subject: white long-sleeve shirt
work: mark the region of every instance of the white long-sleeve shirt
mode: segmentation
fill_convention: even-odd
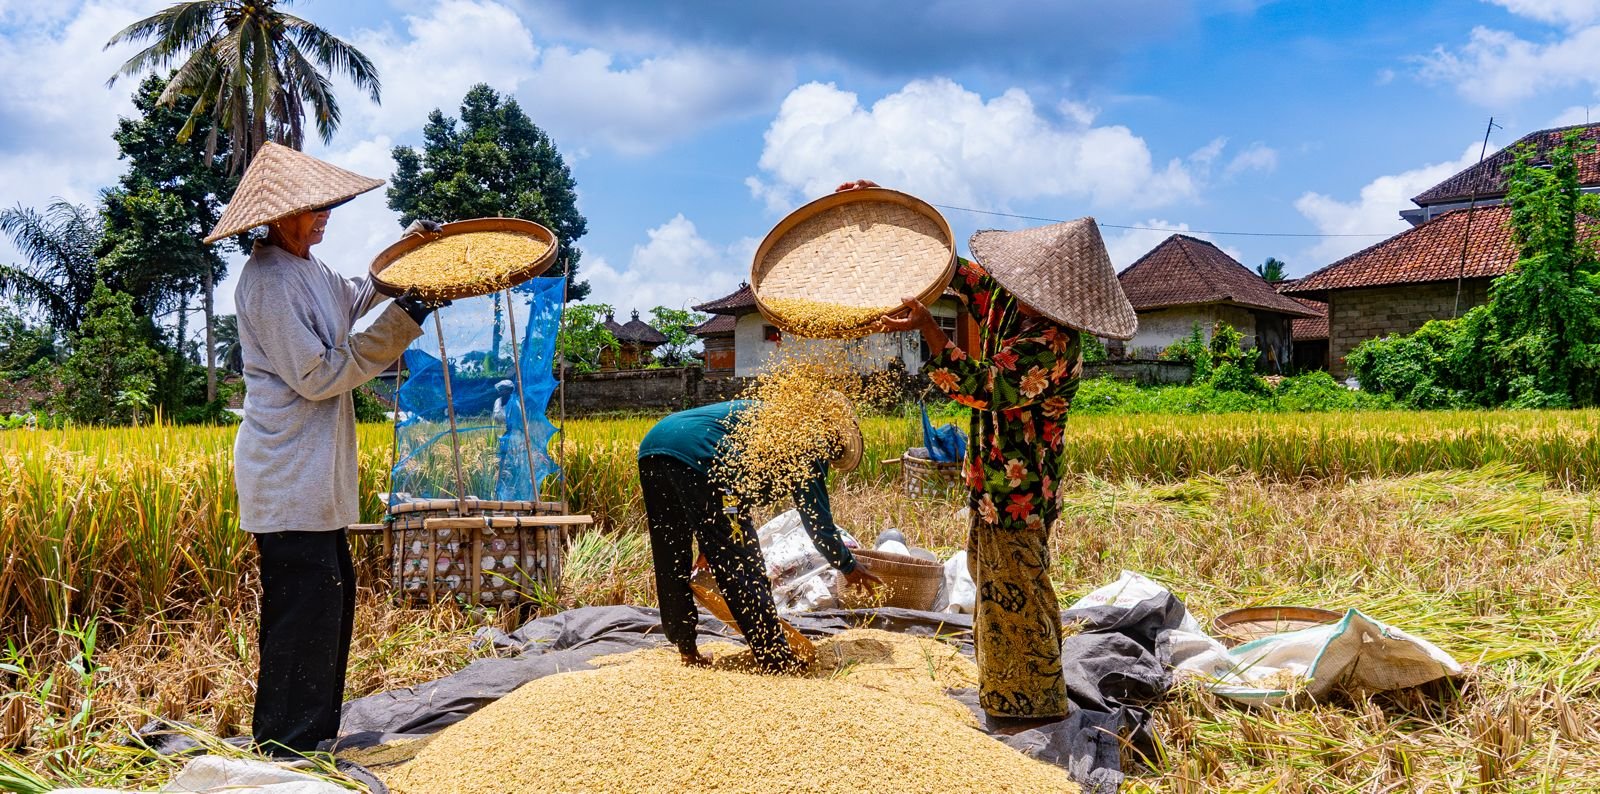
[[[244,418],[235,442],[235,471],[241,528],[252,533],[287,531],[331,531],[359,522],[358,464],[353,389],[382,372],[422,330],[398,305],[389,305],[368,330],[352,335],[353,322],[383,300],[368,279],[345,279],[314,257],[305,260],[273,245],[258,243],[243,269],[235,295],[246,391]]]

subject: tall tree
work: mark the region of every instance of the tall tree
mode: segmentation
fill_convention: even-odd
[[[397,166],[388,194],[389,207],[400,213],[402,227],[419,218],[448,221],[487,216],[516,217],[540,223],[555,232],[563,245],[562,259],[548,275],[567,275],[569,301],[582,301],[590,291],[588,283],[575,280],[582,251],[572,245],[587,232],[586,220],[576,207],[575,180],[553,141],[524,112],[514,98],[503,97],[485,83],[471,87],[461,104],[459,122],[435,108],[423,130],[423,151],[400,145],[391,152]]]
[[[26,259],[25,263],[0,266],[0,290],[39,310],[58,333],[68,338],[77,331],[98,281],[98,263],[96,252],[101,243],[103,228],[99,215],[87,207],[57,199],[43,211],[21,207],[0,211],[0,229]]]
[[[240,174],[262,144],[270,140],[299,150],[304,143],[307,104],[320,139],[329,143],[341,120],[341,110],[332,89],[332,76],[343,76],[378,103],[381,85],[374,65],[359,50],[315,24],[281,9],[293,0],[185,0],[130,25],[113,36],[105,46],[150,42],[125,62],[108,84],[123,76],[176,69],[159,102],[171,108],[185,100],[188,122],[177,132],[181,143],[211,124],[205,136],[214,152],[223,132],[231,140],[230,170]]]
[[[1270,257],[1256,267],[1256,272],[1265,280],[1270,283],[1277,283],[1287,279],[1286,270],[1286,263],[1274,257]]]
[[[650,325],[669,339],[655,351],[658,359],[664,366],[682,366],[696,361],[692,349],[700,340],[689,331],[709,319],[708,315],[696,311],[656,306],[651,311]]]
[[[213,152],[197,138],[179,143],[180,131],[191,122],[186,113],[160,103],[169,82],[152,75],[142,82],[133,99],[139,115],[121,119],[113,136],[128,167],[117,186],[104,192],[105,238],[100,250],[102,275],[111,289],[133,295],[136,311],[155,317],[176,311],[178,319],[173,347],[180,350],[186,346],[188,305],[195,293],[202,295],[208,349],[214,346],[213,285],[226,275],[226,263],[215,246],[202,243],[237,184],[237,178],[227,173],[226,162],[232,151],[230,141],[222,138]],[[207,400],[215,398],[214,360],[207,355]],[[213,128],[210,119],[201,118],[199,131],[208,135]]]
[[[73,352],[62,368],[63,391],[61,397],[74,420],[87,423],[115,423],[125,419],[137,423],[139,413],[148,404],[161,368],[161,356],[150,344],[150,326],[147,320],[136,315],[131,296],[111,291],[103,283],[95,285],[82,323],[73,337]]]

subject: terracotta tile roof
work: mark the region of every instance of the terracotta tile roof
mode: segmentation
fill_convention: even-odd
[[[1310,310],[1317,313],[1317,317],[1296,319],[1291,322],[1293,341],[1326,340],[1329,335],[1329,325],[1327,315],[1327,303],[1306,298],[1294,297],[1293,300]]]
[[[1505,171],[1514,161],[1516,153],[1524,144],[1531,144],[1540,154],[1558,145],[1567,133],[1577,130],[1584,139],[1600,141],[1600,123],[1596,123],[1540,130],[1526,135],[1511,145],[1503,148],[1486,158],[1482,163],[1474,164],[1414,197],[1412,201],[1419,206],[1469,200],[1476,188],[1479,199],[1505,195],[1507,178]],[[1591,151],[1578,157],[1580,185],[1588,186],[1600,185],[1600,151]]]
[[[742,283],[737,290],[721,298],[693,306],[693,310],[717,314],[725,314],[742,315],[757,310],[754,293],[748,283]]]
[[[624,324],[615,323],[613,315],[608,314],[606,319],[602,324],[616,337],[619,342],[653,346],[663,344],[668,341],[666,336],[639,319],[638,311],[634,310],[630,321]]]
[[[1185,235],[1175,233],[1119,274],[1119,280],[1134,309],[1140,311],[1183,305],[1226,303],[1299,317],[1312,316],[1304,307],[1281,295],[1266,281],[1209,242]]]
[[[1509,227],[1510,207],[1503,205],[1476,208],[1471,214],[1471,232],[1464,270],[1461,260],[1469,210],[1455,210],[1343,258],[1299,280],[1282,290],[1286,295],[1319,298],[1328,290],[1453,280],[1460,275],[1466,278],[1494,277],[1504,274],[1518,258]]]
[[[719,314],[713,316],[704,323],[691,329],[690,333],[700,337],[717,336],[726,336],[734,334],[738,319],[735,315]]]

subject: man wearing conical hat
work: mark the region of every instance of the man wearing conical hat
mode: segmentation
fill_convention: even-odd
[[[321,240],[333,207],[384,184],[270,142],[258,152],[207,243],[267,226],[241,273],[235,296],[246,392],[243,421],[234,444],[240,527],[254,536],[259,551],[261,587],[258,687],[252,725],[255,742],[267,755],[290,756],[311,751],[337,735],[354,614],[355,579],[345,528],[359,521],[357,447],[352,390],[382,372],[416,338],[431,307],[409,299],[396,300],[362,333],[352,333],[354,322],[382,301],[367,278],[346,280],[309,252]]]
[[[1081,342],[1084,332],[1123,340],[1134,336],[1137,317],[1120,287],[1094,220],[1088,218],[1028,230],[978,232],[968,244],[976,262],[962,260],[952,287],[962,296],[979,328],[979,348],[970,355],[946,337],[924,305],[908,297],[904,314],[885,321],[887,330],[918,330],[934,355],[924,370],[933,384],[972,410],[966,472],[970,507],[969,556],[979,591],[974,621],[981,704],[996,727],[1021,726],[1064,717],[1070,708],[1061,663],[1060,608],[1050,580],[1049,530],[1058,516],[1064,425],[1081,374]]]

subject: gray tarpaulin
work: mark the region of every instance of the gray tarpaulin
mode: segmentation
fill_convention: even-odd
[[[1064,672],[1076,710],[1066,719],[1044,727],[996,738],[1027,754],[1063,767],[1093,794],[1116,792],[1122,779],[1121,756],[1122,736],[1136,753],[1152,753],[1155,741],[1146,705],[1162,696],[1171,683],[1166,636],[1183,616],[1183,605],[1168,594],[1127,609],[1098,607],[1064,612],[1062,618],[1081,624],[1080,630],[1063,642]],[[339,748],[361,748],[429,735],[457,722],[527,682],[556,673],[590,669],[589,659],[664,645],[657,610],[631,606],[607,606],[576,609],[532,621],[513,632],[484,631],[478,641],[493,644],[504,656],[477,660],[456,673],[419,686],[385,692],[348,702],[344,709]],[[860,626],[947,639],[971,654],[971,616],[891,609],[837,610],[794,615],[788,619],[804,634],[819,639]],[[701,616],[700,641],[737,640],[737,635],[712,617]],[[975,692],[952,692],[952,696],[975,709]]]

